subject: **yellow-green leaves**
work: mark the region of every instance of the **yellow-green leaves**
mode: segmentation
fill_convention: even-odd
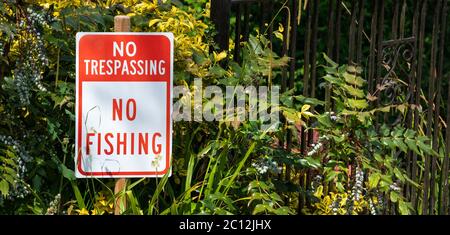
[[[302,111],[298,114],[300,118],[303,117],[304,117],[308,118],[313,116],[315,115],[310,112],[309,111],[311,107],[310,105],[306,104],[302,106],[301,110]]]
[[[227,52],[225,51],[223,51],[219,53],[213,52],[214,60],[216,62],[218,62],[226,58],[227,56]]]
[[[276,37],[280,39],[282,42],[284,39],[284,34],[283,36],[284,28],[282,24],[279,24],[279,26],[278,30],[273,32],[275,36]]]
[[[352,109],[366,109],[369,105],[367,101],[363,99],[358,99],[360,100],[354,99],[347,99],[347,101],[346,106]]]
[[[283,114],[288,121],[292,123],[303,125],[304,123],[303,119],[309,119],[310,117],[314,117],[315,115],[309,111],[311,107],[311,106],[306,104],[304,105],[303,105],[300,112],[299,112],[294,109],[285,107],[281,107],[281,109],[283,112]]]
[[[357,98],[364,98],[365,96],[365,94],[363,90],[359,89],[349,85],[344,84],[343,87],[344,89],[348,94]]]
[[[2,196],[6,197],[9,193],[9,185],[7,181],[5,180],[0,180],[0,192],[2,195]]]
[[[156,24],[162,21],[161,19],[152,19],[151,21],[150,19],[148,26],[151,27]]]
[[[329,65],[329,66],[333,68],[337,68],[339,65],[330,58],[324,53],[323,52],[323,56],[326,61]]]
[[[381,178],[379,173],[374,173],[370,175],[369,174],[368,181],[369,179],[368,183],[369,189],[373,189],[377,188],[379,182]]]
[[[358,87],[362,87],[365,83],[365,80],[363,79],[359,76],[353,74],[347,73],[349,72],[344,72],[343,75],[344,78],[347,83]],[[352,67],[351,65],[350,67]]]

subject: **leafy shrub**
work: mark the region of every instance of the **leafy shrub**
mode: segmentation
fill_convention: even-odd
[[[407,182],[419,188],[419,183],[415,182],[408,178],[406,172],[402,167],[403,161],[401,153],[406,155],[409,151],[413,151],[419,156],[423,157],[427,154],[437,155],[428,144],[429,139],[424,135],[398,125],[390,126],[377,119],[377,114],[390,112],[394,110],[400,111],[400,115],[405,115],[408,104],[400,104],[371,108],[367,93],[363,89],[366,82],[361,76],[362,68],[347,65],[339,66],[325,56],[328,63],[324,68],[327,73],[324,77],[325,82],[322,86],[328,86],[332,91],[332,97],[336,111],[315,115],[317,126],[313,128],[319,131],[320,138],[308,155],[319,159],[322,163],[321,172],[324,176],[324,184],[330,187],[322,187],[314,194],[323,201],[316,208],[324,213],[330,213],[324,206],[330,204],[330,199],[334,200],[331,206],[341,213],[353,214],[355,210],[362,213],[362,209],[355,209],[362,204],[362,198],[380,198],[378,205],[371,200],[373,210],[366,210],[366,212],[381,213],[387,205],[382,200],[386,194],[391,202],[395,204],[401,214],[412,214],[412,206],[400,192]],[[326,196],[322,198],[323,189]],[[344,202],[346,207],[340,208]],[[340,207],[334,206],[339,203]]]

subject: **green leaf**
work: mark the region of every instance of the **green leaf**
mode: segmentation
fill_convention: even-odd
[[[269,200],[269,197],[265,194],[257,192],[254,193],[253,192],[248,203],[248,206],[250,206],[253,201],[256,200]]]
[[[300,117],[299,119],[299,115],[297,115],[297,111],[293,109],[287,108],[283,108],[283,114],[286,119],[290,122],[295,123],[299,122],[302,123]]]
[[[399,194],[397,192],[393,191],[390,192],[390,197],[391,201],[395,203],[397,202],[399,198]]]
[[[323,52],[323,56],[325,60],[331,67],[336,68],[338,67],[338,64],[335,62],[324,53]]]
[[[59,167],[60,165],[60,170],[63,176],[69,180],[72,181],[76,180],[76,178],[73,170],[67,168],[64,164],[60,164]]]
[[[0,162],[2,162],[10,165],[11,166],[15,167],[16,165],[15,161],[13,159],[4,157],[0,157]]]
[[[309,167],[313,169],[317,169],[320,168],[321,164],[320,160],[318,159],[316,159],[312,157],[308,157],[304,158],[306,161]]]
[[[396,128],[392,131],[391,135],[395,137],[396,138],[402,137],[404,132],[404,129],[402,128]]]
[[[195,155],[193,154],[191,154],[188,165],[187,173],[186,177],[185,186],[185,191],[187,191],[190,187],[191,189],[191,184],[194,171],[195,159]]]
[[[392,149],[396,149],[397,147],[397,145],[393,142],[391,138],[387,137],[383,137],[385,138],[381,138],[381,142],[386,146],[387,146]]]
[[[343,84],[342,80],[334,76],[327,72],[327,76],[326,74],[323,78],[324,79],[330,83],[332,84],[336,84],[341,85]]]
[[[129,207],[134,215],[143,215],[142,210],[140,208],[138,200],[137,200],[132,191],[133,190],[129,190],[125,192],[127,193],[126,194],[129,202]]]
[[[351,73],[352,74],[361,74],[363,70],[362,69],[362,68],[358,66],[359,67],[357,67],[350,65],[348,66],[347,67],[347,72]]]
[[[9,193],[9,185],[7,181],[3,179],[3,180],[0,181],[0,191],[5,198]]]
[[[152,197],[149,203],[148,210],[147,214],[152,215],[156,205],[157,200],[160,196],[160,195],[168,180],[170,172],[167,172],[161,179],[161,180],[158,184]]]
[[[426,154],[433,154],[434,152],[433,150],[429,144],[426,144],[418,138],[416,142],[417,146]]]
[[[86,206],[84,200],[78,187],[76,181],[71,181],[71,183],[75,196],[79,208],[86,208]]]
[[[323,185],[320,185],[320,187],[319,185],[313,195],[317,198],[320,199],[323,195]]]
[[[275,37],[279,38],[282,42],[284,38],[283,39],[283,34],[277,31],[274,32]]]
[[[16,170],[12,168],[5,166],[3,166],[3,171],[4,171],[8,174],[13,176],[16,175]]]
[[[225,70],[220,66],[216,64],[217,65],[215,65],[211,67],[210,67],[209,71],[210,75],[212,75],[218,77],[222,77],[226,75],[227,71]]]
[[[408,147],[403,141],[403,139],[395,138],[393,140],[396,145],[404,152],[406,153],[408,151]]]
[[[360,87],[362,87],[366,81],[361,78],[361,77],[351,74],[350,74],[347,72],[346,71],[343,75],[345,81],[350,84],[353,85]]]
[[[382,136],[387,137],[389,136],[390,132],[389,128],[385,125],[387,124],[383,124],[381,127],[381,130]]]
[[[252,214],[254,215],[259,214],[260,214],[267,211],[271,209],[267,204],[260,204],[256,205],[254,209]]]
[[[146,179],[144,178],[142,178],[134,182],[126,187],[128,189],[126,190],[130,190],[132,189],[136,186],[141,183]]]
[[[386,113],[390,111],[391,107],[392,106],[384,106],[386,107],[382,107],[374,110],[372,111],[377,111]],[[374,114],[374,112],[371,113]]]
[[[277,215],[288,215],[290,214],[290,210],[289,207],[284,206],[282,207],[281,207],[275,210],[274,213]]]
[[[327,174],[326,179],[326,181],[329,182],[337,178],[340,173],[341,172],[339,172],[332,170]]]
[[[323,126],[327,128],[330,128],[332,125],[331,119],[330,119],[329,115],[322,115],[317,117],[318,122]]]
[[[280,202],[284,201],[282,199],[277,193],[273,192],[270,194],[270,198],[274,201]]]
[[[409,209],[412,208],[411,204],[402,200],[400,200],[399,203],[399,210],[401,215],[410,215],[411,210]]]
[[[404,134],[404,137],[408,139],[413,139],[415,136],[415,131],[411,130],[412,129],[407,129]]]
[[[358,89],[348,85],[343,85],[343,87],[350,96],[353,96],[359,98],[364,98],[365,96],[364,91],[360,89]]]
[[[342,182],[337,182],[336,184],[336,188],[337,188],[339,192],[344,192],[345,190],[344,186],[343,186]]]
[[[378,153],[374,153],[374,157],[376,161],[381,163],[385,161],[384,160],[380,154]]]
[[[366,100],[347,99],[347,106],[353,109],[364,109],[368,107],[368,104]]]
[[[151,21],[150,19],[148,26],[151,27],[157,23],[161,22],[163,20],[161,19],[152,19]]]
[[[311,106],[306,104],[302,106],[301,111],[302,113],[308,111],[309,110]]]
[[[405,182],[405,178],[403,173],[397,168],[394,168],[394,174],[401,182]]]
[[[379,173],[374,173],[370,175],[368,179],[369,181],[369,188],[372,189],[376,188],[380,179],[381,178]]]
[[[317,99],[315,98],[311,98],[300,95],[292,97],[301,103],[306,104],[307,104],[315,106],[321,106],[325,104],[325,102]]]
[[[248,191],[251,191],[253,189],[258,189],[260,186],[260,182],[258,180],[254,180],[250,182],[247,188]]]
[[[421,153],[418,148],[416,144],[416,141],[412,139],[405,139],[405,141],[410,150],[414,151],[417,155],[421,155]]]

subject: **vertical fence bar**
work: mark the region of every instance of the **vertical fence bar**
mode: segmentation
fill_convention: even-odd
[[[374,88],[376,69],[376,60],[375,62],[376,54],[376,49],[377,41],[376,43],[377,37],[376,38],[377,33],[378,11],[379,5],[379,1],[377,0],[372,0],[372,8],[373,8],[372,12],[371,27],[370,44],[368,68],[368,87],[369,93],[373,93],[374,92]]]
[[[311,88],[310,97],[315,98],[316,96],[317,64],[317,43],[318,33],[319,7],[320,1],[318,0],[314,0],[314,4],[313,8],[312,17],[313,21],[312,26],[312,34],[311,55]],[[313,143],[313,139],[314,131],[313,132],[312,130],[308,132],[308,143],[309,145]],[[312,107],[312,111],[314,111],[314,107]]]
[[[443,37],[441,25],[441,17],[443,14],[443,5],[446,0],[438,0],[439,10],[436,17],[437,29],[436,35],[434,35],[436,38],[436,46],[435,63],[435,67],[434,71],[435,79],[436,84],[435,85],[436,89],[434,97],[435,101],[434,122],[432,147],[435,151],[439,153],[439,145],[440,123],[440,103],[441,99],[442,67],[440,64],[440,57],[444,55],[443,52],[444,52],[443,41],[442,42]],[[432,157],[431,167],[430,198],[430,214],[434,214],[435,204],[436,198],[435,191],[437,180],[437,162],[438,160],[436,156]]]
[[[403,0],[401,12],[400,19],[400,23],[399,38],[404,38],[405,30],[405,21],[406,17],[407,1],[405,0]]]
[[[362,49],[363,41],[364,19],[364,6],[365,0],[359,0],[359,8],[358,12],[359,16],[358,22],[357,37],[357,56],[356,60],[357,64],[362,65],[362,57],[363,53]]]
[[[441,188],[442,194],[441,192],[442,198],[440,212],[440,214],[444,214],[449,213],[449,182],[448,182],[450,167],[449,169],[450,153],[450,76],[447,75],[448,86],[447,97],[447,114],[445,140],[446,145],[446,149],[443,161],[442,168]],[[447,22],[447,7],[444,12],[443,23]],[[446,33],[446,24],[443,28],[444,36]]]
[[[282,10],[286,13],[284,14],[283,15],[283,22],[282,20],[285,30],[283,31],[283,35],[282,48],[281,55],[282,57],[287,56],[288,56],[288,46],[287,41],[289,29],[288,27],[290,19],[289,16],[289,11],[286,7]],[[281,93],[283,93],[287,91],[287,82],[288,72],[286,67],[283,67],[281,71]],[[286,133],[286,135],[283,135],[283,139],[279,141],[280,146],[282,146],[282,148],[287,148],[287,145],[285,145],[285,140],[287,143],[287,137],[289,133]],[[285,123],[286,121],[283,115],[280,114],[280,119],[282,123]]]
[[[297,31],[297,22],[298,6],[299,8],[297,1],[293,0],[295,1],[292,1],[291,16],[291,20],[290,18],[291,23],[290,40],[289,39],[290,44],[288,45],[289,47],[289,54],[291,59],[289,67],[289,74],[288,89],[290,90],[294,88],[295,76],[296,59],[296,55]],[[292,143],[292,134],[293,134],[289,129],[287,132],[287,146],[289,150],[290,150]]]
[[[382,67],[383,51],[383,47],[382,43],[384,39],[384,12],[385,2],[384,0],[380,0],[379,7],[377,27],[378,27],[377,32],[377,49],[376,70],[376,77],[375,84],[377,84],[381,82],[381,78],[382,74],[381,75]],[[380,95],[377,100],[377,106],[378,106],[382,97]],[[376,122],[377,127],[378,126],[378,122]],[[377,121],[379,120],[377,116]]]
[[[352,0],[351,17],[349,32],[349,45],[348,60],[348,64],[353,64],[355,61],[355,37],[356,25],[357,9],[359,8],[358,5],[359,1],[355,0]]]
[[[260,20],[259,25],[260,33],[262,33],[267,30],[268,33],[267,33],[269,37],[271,36],[273,31],[270,29],[274,29],[272,25],[268,25],[269,28],[266,28],[266,24],[268,24],[272,18],[273,12],[273,1],[269,0],[260,0],[259,3],[259,8]]]
[[[266,8],[268,4],[266,0],[261,0],[259,3],[259,14],[260,20],[259,25],[259,29],[262,34],[263,31],[265,26],[264,26],[266,21],[266,17],[269,13],[268,9]]]
[[[335,58],[335,62],[339,64],[340,58],[340,46],[341,26],[342,8],[342,0],[337,0],[336,7],[336,12],[335,27],[336,27],[335,34],[335,38],[334,36],[335,42],[335,50],[334,54]]]
[[[398,27],[399,21],[398,23],[399,13],[399,4],[400,4],[399,0],[395,0],[394,3],[394,14],[392,22],[392,26],[391,31],[392,29],[391,39],[397,39],[398,37]]]
[[[289,77],[288,88],[289,90],[294,89],[295,85],[295,78],[296,58],[296,54],[297,46],[296,48],[297,40],[297,29],[298,23],[297,19],[299,6],[297,1],[294,0],[292,3],[291,20],[291,36],[289,48],[289,52],[291,60],[290,63]],[[291,153],[293,134],[290,129],[287,132],[287,150]],[[290,175],[291,173],[290,168],[287,168],[286,176],[289,180],[290,179]]]
[[[296,60],[296,56],[297,28],[297,22],[298,6],[299,8],[297,1],[292,1],[290,16],[291,16],[290,21],[291,29],[286,29],[291,31],[290,32],[290,38],[288,48],[289,46],[289,55],[291,59],[289,66],[289,79],[287,82],[288,89],[290,90],[294,88],[295,74]],[[287,149],[290,153],[292,146],[292,144],[293,134],[290,129],[288,131],[287,129],[286,144]],[[289,169],[286,174],[289,179],[290,177],[290,169]]]
[[[273,13],[274,7],[274,3],[273,1],[269,1],[268,3],[269,17],[267,22],[270,22],[273,17],[274,17],[273,15],[274,11]],[[270,43],[271,42],[273,41],[273,26],[274,28],[273,24],[270,24],[269,27],[268,31]]]
[[[418,29],[418,48],[417,71],[416,81],[415,100],[415,104],[417,108],[420,104],[421,94],[421,87],[423,72],[423,62],[424,46],[425,36],[426,22],[427,4],[428,0],[422,0],[421,2],[420,25]],[[413,153],[413,160],[414,164],[412,166],[412,179],[415,180],[418,175],[417,155]],[[416,210],[420,209],[419,208],[418,203],[418,191],[416,194],[416,188],[412,187],[412,198],[411,200],[413,205],[416,206]],[[415,108],[414,113],[414,126],[416,130],[419,130],[419,110]]]
[[[406,0],[403,0],[402,5],[400,12],[399,29],[399,33],[398,38],[401,39],[404,37],[405,26],[406,8]],[[411,72],[407,76],[407,82],[408,86],[405,100],[408,104],[412,104],[411,100],[413,88],[413,83],[412,81],[413,73]],[[411,174],[411,170],[409,166],[412,164],[411,158],[412,154],[412,151],[408,151],[405,155],[404,163],[405,162],[406,173],[409,177]],[[412,117],[412,113],[410,109],[408,109],[406,115],[406,123],[405,128],[412,128],[412,123],[411,119]],[[407,182],[404,185],[404,189],[401,193],[409,200],[410,198],[410,188],[411,184]],[[413,46],[412,54],[414,54],[415,48]],[[411,66],[411,71],[414,69],[414,66]],[[412,58],[415,58],[415,55],[412,55]],[[412,64],[415,62],[411,62]]]
[[[242,32],[241,34],[241,19],[242,13],[241,15],[242,5],[240,4],[236,4],[235,6],[236,12],[236,16],[235,33],[235,37],[234,41],[235,45],[234,50],[234,61],[235,61],[240,64],[241,62],[241,58],[240,51],[241,47],[240,45]]]
[[[229,47],[229,42],[230,20],[231,4],[231,0],[211,0],[210,17],[217,31],[217,35],[215,37],[215,42],[218,44],[220,51],[228,51]]]
[[[376,71],[375,84],[378,84],[382,82],[382,72],[381,74],[382,69],[383,51],[384,29],[384,25],[385,1],[383,0],[379,0],[378,16],[377,20],[377,39],[376,52],[377,50],[376,57],[377,55],[376,62],[376,66],[375,64]],[[389,195],[385,195],[385,199],[384,199],[387,203],[384,213],[390,209],[390,202]],[[380,116],[378,116],[378,114],[375,118],[375,125],[378,131],[379,125]],[[382,98],[380,93],[377,100],[376,101],[376,106],[378,107],[380,103],[380,101]]]
[[[289,25],[289,21],[290,21],[289,17],[289,13],[288,9],[284,8],[285,13],[283,16],[283,24],[285,29],[283,32],[283,36],[282,49],[281,56],[289,56],[288,53],[288,46],[286,38],[287,40],[289,33],[288,35],[289,30],[287,26]],[[287,91],[287,81],[288,73],[286,68],[284,67],[283,66],[282,70],[281,89],[282,93]]]
[[[314,0],[312,8],[312,30],[311,35],[312,39],[311,43],[310,62],[311,73],[310,78],[311,81],[310,86],[310,90],[309,96],[313,98],[316,97],[316,87],[317,65],[317,42],[318,28],[319,10],[318,12],[319,4],[319,0]],[[309,147],[313,143],[314,133],[313,129],[307,132],[308,137],[307,140],[307,144]],[[312,175],[312,171],[308,170],[306,177],[307,182],[307,186],[309,186],[311,181]],[[307,201],[309,205],[309,197],[307,197]],[[309,125],[313,121],[309,120]],[[311,110],[314,111],[314,107],[312,107]]]
[[[244,3],[244,26],[243,41],[248,41],[250,32],[249,28],[250,26],[250,22],[249,20],[250,16],[250,12],[249,3]]]
[[[327,50],[327,54],[331,59],[335,60],[334,53],[334,46],[335,48],[334,41],[335,28],[334,26],[335,20],[334,15],[336,8],[335,9],[335,4],[336,0],[329,0],[328,13],[328,33]],[[331,108],[331,89],[328,85],[325,88],[325,110],[330,112]]]
[[[418,36],[418,25],[420,14],[420,1],[414,1],[414,12],[412,24],[412,37],[414,38],[413,53],[412,59],[411,69],[409,77],[409,95],[408,93],[409,98],[408,102],[411,106],[415,104],[415,91],[417,88],[416,80],[417,78],[416,70],[417,72],[417,58]],[[409,150],[407,157],[407,175],[415,182],[416,174],[414,171],[415,167],[413,166],[417,164],[417,156],[415,152]],[[408,182],[406,189],[406,198],[410,201],[415,209],[415,204],[413,192],[416,193],[415,186],[409,183]],[[408,109],[407,124],[408,128],[417,130],[413,120],[414,116],[414,109]],[[401,32],[399,37],[403,38],[404,34]],[[404,9],[407,7],[404,5]]]
[[[436,58],[438,46],[437,47],[438,39],[439,27],[441,0],[436,0],[437,4],[435,4],[432,34],[431,56],[430,61],[430,74],[428,92],[427,132],[426,133],[428,137],[433,140],[431,142],[433,149],[435,149],[435,142],[433,130],[433,118],[436,96],[436,83],[437,77]],[[434,174],[433,170],[435,163],[435,157],[427,153],[425,162],[424,179],[423,209],[423,214],[432,214],[434,207]]]
[[[295,75],[296,59],[296,53],[297,45],[296,47],[297,41],[297,26],[298,20],[297,22],[298,10],[298,1],[294,0],[292,4],[291,18],[291,22],[292,28],[291,32],[290,49],[289,47],[291,60],[290,63],[289,86],[289,90],[294,88]]]
[[[436,109],[435,127],[439,121],[440,109],[439,111],[441,100],[441,92],[444,70],[445,46],[446,33],[447,19],[447,7],[448,5],[446,0],[443,0],[443,4],[441,16],[440,42],[439,54],[438,71],[438,90],[437,99],[436,103],[439,104]],[[439,181],[440,182],[439,186],[438,203],[438,214],[445,214],[443,207],[443,200],[445,196],[442,192],[444,191],[443,184],[445,181],[445,173],[446,168],[443,160],[441,168],[441,173]],[[439,124],[439,133],[441,133],[441,127]],[[444,150],[444,160],[446,153]],[[447,180],[448,180],[448,175],[446,176]],[[436,129],[435,130],[437,133]]]
[[[312,19],[312,8],[313,6],[310,0],[308,3],[306,14],[307,19],[306,36],[306,40],[304,46],[304,65],[303,88],[303,96],[307,97],[309,96],[310,64],[310,57],[311,41],[312,29],[311,31]],[[307,139],[306,141],[307,133],[305,129],[306,128],[302,128],[301,135],[301,149],[304,155],[307,151]]]
[[[318,10],[320,1],[318,0],[314,0],[313,15],[312,39],[311,58],[311,97],[314,98],[316,97],[316,91],[317,61],[317,47],[318,39],[317,41],[318,33],[318,28],[319,12]]]

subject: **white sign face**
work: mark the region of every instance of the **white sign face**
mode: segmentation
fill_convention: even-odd
[[[77,38],[76,131],[76,156],[75,160],[76,176],[80,178],[93,177],[121,178],[136,177],[161,177],[170,172],[172,116],[173,64],[173,35],[169,33],[78,33]]]

